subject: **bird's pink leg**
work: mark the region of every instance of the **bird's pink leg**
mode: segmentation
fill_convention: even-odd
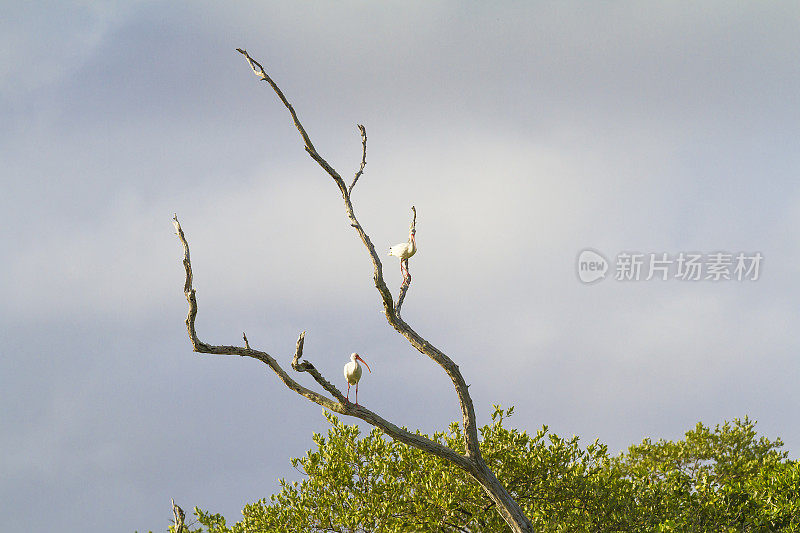
[[[349,401],[349,397],[350,383],[348,382],[347,399],[348,403]]]
[[[358,405],[358,399],[357,399],[359,383],[357,381],[356,386],[356,393],[355,391],[356,396],[355,405]]]

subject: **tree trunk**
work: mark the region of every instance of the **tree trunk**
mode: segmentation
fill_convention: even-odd
[[[504,487],[489,468],[485,464],[481,458],[477,463],[475,472],[471,473],[472,477],[478,481],[487,494],[495,504],[498,511],[514,533],[533,533],[533,526],[521,508]]]

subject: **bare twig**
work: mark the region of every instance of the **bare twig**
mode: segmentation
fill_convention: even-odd
[[[400,318],[401,307],[412,280],[410,272],[408,269],[409,265],[408,258],[402,261],[406,274],[403,280],[395,307],[396,314]],[[409,232],[411,233],[415,232],[416,212],[415,206],[411,206],[413,216]]]
[[[171,499],[175,528],[175,533],[183,533],[185,518],[185,514],[183,510],[174,502],[174,499]]]
[[[236,50],[244,55],[249,63],[253,72],[263,80],[269,83],[280,99],[290,112],[295,124],[302,136],[308,151],[316,153],[314,147],[304,129],[300,123],[293,108],[280,89],[268,75],[261,65],[251,57],[245,50],[237,48]]]
[[[295,355],[292,361],[292,367],[298,370],[299,362],[301,356],[302,358],[303,351],[305,332],[304,330],[300,335],[297,341],[296,346],[296,350]]]
[[[235,49],[245,56],[253,71],[263,80],[268,82],[290,114],[297,130],[303,140],[307,152],[332,178],[342,194],[350,224],[357,232],[364,245],[367,249],[372,259],[374,270],[373,280],[381,296],[385,312],[390,313],[393,309],[393,302],[391,294],[383,279],[381,262],[369,237],[356,219],[347,186],[342,178],[315,149],[306,131],[300,122],[296,112],[277,85],[266,73],[260,63],[251,58],[244,49]]]
[[[411,283],[412,278],[410,272],[408,272],[408,260],[404,260],[406,270],[406,274],[401,285],[399,293],[397,302],[395,308],[397,317],[400,318],[401,308],[404,300]]]
[[[352,182],[348,188],[348,196],[351,195],[353,189],[356,183],[363,172],[366,164],[367,138],[365,127],[359,123],[358,128],[360,132],[362,141],[362,158],[359,170],[356,173]]]
[[[195,328],[195,323],[197,312],[197,305],[196,292],[192,285],[192,270],[188,243],[176,215],[172,220],[184,249],[184,257],[183,262],[186,273],[186,280],[184,288],[184,292],[189,304],[189,310],[186,321],[187,330],[195,352],[220,355],[236,355],[250,357],[261,360],[273,369],[289,388],[328,409],[336,410],[338,404],[323,396],[300,385],[287,375],[273,357],[264,352],[246,347],[229,346],[225,345],[219,346],[210,345],[199,340]]]

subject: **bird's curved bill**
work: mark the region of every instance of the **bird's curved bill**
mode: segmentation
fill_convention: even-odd
[[[367,367],[369,372],[371,373],[371,370],[367,362],[363,360],[360,356],[361,355],[356,355],[356,359],[362,362]]]

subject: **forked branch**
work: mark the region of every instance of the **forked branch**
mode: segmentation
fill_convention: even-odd
[[[173,219],[175,229],[184,250],[183,263],[186,275],[184,289],[185,296],[189,305],[186,323],[188,334],[195,352],[218,355],[235,355],[254,358],[263,362],[273,370],[288,388],[329,410],[343,415],[354,416],[380,429],[395,439],[453,462],[464,468],[469,468],[468,460],[451,449],[426,437],[412,433],[391,423],[365,407],[348,402],[343,394],[319,372],[315,366],[307,360],[302,360],[305,332],[301,333],[297,341],[295,353],[290,364],[295,371],[309,373],[318,384],[330,394],[334,399],[326,397],[299,384],[286,373],[274,357],[265,352],[251,348],[247,337],[243,334],[245,346],[213,345],[200,341],[196,333],[195,324],[198,309],[196,291],[192,285],[192,268],[188,242],[176,215]]]
[[[236,48],[240,53],[244,55],[256,75],[268,82],[289,112],[310,156],[331,176],[343,195],[346,213],[352,227],[354,227],[366,248],[373,264],[375,285],[381,296],[387,320],[396,330],[406,337],[415,348],[438,363],[451,379],[456,390],[462,412],[467,456],[480,457],[479,443],[477,433],[477,425],[472,401],[467,389],[467,385],[457,366],[452,360],[413,330],[396,312],[392,297],[382,275],[382,263],[368,235],[356,218],[348,190],[342,178],[315,149],[305,129],[301,123],[294,109],[275,82],[270,78],[261,65],[244,50]],[[414,209],[414,220],[411,224],[415,223],[416,213]]]
[[[176,216],[174,222],[179,238],[183,244],[186,279],[184,290],[190,308],[186,322],[189,336],[195,351],[203,353],[252,357],[260,360],[269,366],[290,389],[333,412],[356,417],[380,429],[393,438],[452,462],[464,470],[481,485],[505,520],[515,532],[533,531],[531,524],[518,505],[484,462],[480,451],[474,407],[465,381],[457,365],[447,356],[413,330],[400,316],[399,311],[409,284],[403,287],[396,307],[383,277],[381,261],[367,233],[356,218],[350,195],[366,164],[366,129],[359,124],[362,141],[361,165],[349,187],[338,173],[317,151],[294,109],[278,86],[266,72],[262,65],[241,48],[236,50],[246,57],[252,71],[262,80],[267,82],[287,109],[303,141],[306,151],[334,181],[342,195],[348,219],[364,245],[373,264],[373,279],[382,301],[387,321],[410,342],[412,346],[438,364],[451,379],[457,395],[463,418],[465,451],[463,455],[443,445],[394,425],[366,408],[351,403],[307,360],[301,360],[305,333],[300,334],[291,366],[297,371],[309,373],[334,399],[328,398],[302,386],[286,374],[274,358],[265,352],[252,349],[244,335],[245,347],[210,345],[199,340],[195,330],[197,307],[196,293],[192,285],[192,275],[188,244]],[[416,214],[415,208],[411,228],[415,226]]]

